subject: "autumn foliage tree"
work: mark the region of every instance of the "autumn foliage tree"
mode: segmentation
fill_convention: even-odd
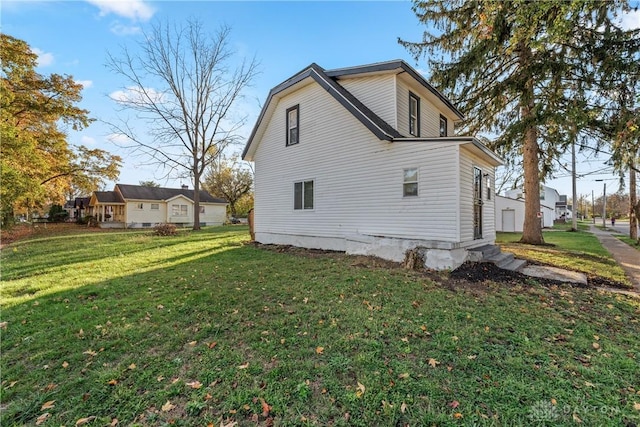
[[[415,0],[413,9],[419,19],[427,28],[420,42],[399,40],[416,58],[427,57],[432,71],[431,79],[454,101],[467,118],[461,129],[472,134],[483,133],[497,135],[490,146],[511,163],[522,163],[524,175],[525,213],[522,242],[536,244],[544,243],[538,213],[540,209],[539,189],[541,181],[553,172],[556,160],[575,142],[578,134],[587,128],[592,114],[598,114],[597,106],[590,105],[602,84],[596,77],[606,74],[601,70],[615,70],[620,64],[627,65],[621,58],[627,57],[637,33],[621,29],[615,19],[617,14],[628,9],[628,2],[621,0],[604,2],[582,1],[496,1],[490,0],[468,1],[444,0],[421,1]]]
[[[250,169],[240,166],[239,156],[233,156],[229,158],[220,157],[208,170],[203,183],[203,187],[212,195],[223,198],[229,202],[229,208],[231,216],[236,217],[239,202],[248,200],[247,196],[251,193],[253,186],[253,175]]]
[[[0,102],[1,178],[0,195],[3,224],[8,224],[15,209],[41,206],[47,202],[62,203],[71,189],[90,191],[96,189],[106,179],[114,179],[118,176],[121,159],[102,150],[71,146],[67,140],[66,129],[81,130],[90,124],[89,112],[76,106],[81,99],[82,85],[75,82],[72,77],[55,74],[44,76],[35,71],[37,56],[25,42],[5,34],[0,34],[0,57],[2,64],[2,73],[0,79]]]

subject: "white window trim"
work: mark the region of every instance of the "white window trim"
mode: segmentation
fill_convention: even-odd
[[[418,197],[420,193],[419,186],[419,177],[420,175],[418,167],[411,167],[407,168],[403,168],[402,177],[402,194],[403,198],[413,198]],[[405,194],[405,184],[416,184],[416,189],[417,191],[415,195],[411,194]],[[405,176],[406,172],[412,170],[416,170],[416,181],[406,181]]]
[[[313,211],[315,208],[315,193],[316,191],[315,178],[311,179],[306,179],[294,182],[293,197],[293,210],[297,212],[300,211]],[[305,208],[305,200],[304,196],[305,192],[305,183],[311,182],[313,187],[312,200],[311,199],[312,204],[312,208]],[[295,203],[295,191],[296,184],[302,184],[302,195],[301,204],[302,202],[301,208],[296,208]]]

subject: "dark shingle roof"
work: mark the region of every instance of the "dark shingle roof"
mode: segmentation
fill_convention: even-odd
[[[125,199],[148,200],[152,200],[165,201],[174,197],[181,195],[193,200],[195,194],[194,189],[150,187],[136,185],[120,184],[116,184],[117,187]],[[226,200],[214,197],[204,190],[199,190],[200,202],[211,203],[227,203]]]
[[[113,191],[95,191],[94,194],[98,202],[103,203],[124,203],[124,201],[117,192]]]

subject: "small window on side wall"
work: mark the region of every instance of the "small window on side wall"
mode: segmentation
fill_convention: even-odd
[[[409,133],[414,136],[419,137],[420,135],[420,98],[414,94],[410,92],[409,97]]]
[[[314,209],[314,183],[313,179],[308,181],[296,182],[294,184],[294,210],[305,210]]]
[[[409,169],[404,169],[403,195],[405,197],[411,197],[418,196],[418,168],[411,168]]]
[[[286,130],[287,128],[286,145],[288,146],[297,144],[299,141],[299,104],[286,110]]]
[[[448,123],[447,118],[440,114],[440,118],[439,133],[441,137],[446,137],[448,134]]]

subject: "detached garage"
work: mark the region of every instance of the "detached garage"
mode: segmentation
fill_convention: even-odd
[[[495,225],[496,231],[507,232],[522,232],[524,221],[525,203],[524,199],[514,199],[502,196],[495,196]],[[555,219],[555,209],[541,204],[541,217],[542,227],[552,227]]]

